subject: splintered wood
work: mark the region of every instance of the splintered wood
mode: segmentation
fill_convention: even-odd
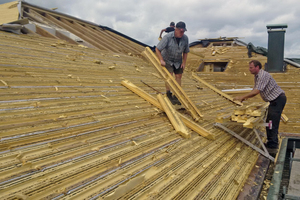
[[[186,109],[191,113],[191,115],[195,121],[199,121],[203,116],[192,101],[190,99],[181,87],[176,81],[166,68],[161,66],[159,60],[151,50],[148,46],[143,53],[152,63],[158,71],[160,74],[165,80],[165,81],[169,86],[172,90],[173,92]]]
[[[212,90],[219,94],[225,98],[231,101],[236,104],[241,106],[243,105],[242,103],[238,101],[234,101],[232,97],[218,89],[214,87],[199,77],[194,73],[193,72],[193,77],[198,81],[202,83],[208,87]]]
[[[164,109],[158,101],[154,97],[147,93],[143,90],[135,85],[129,81],[127,80],[125,80],[121,82],[121,84],[144,99],[152,104],[158,108],[162,110],[164,110]],[[187,118],[187,117],[183,115],[178,112],[176,112],[187,127],[191,129],[200,135],[206,138],[211,140],[215,140],[215,136],[207,130],[196,123]]]
[[[269,103],[262,103],[264,104],[258,103],[254,103],[247,106],[242,106],[235,110],[231,113],[223,113],[218,115],[216,119],[217,124],[218,123],[222,123],[231,122],[243,123],[243,127],[252,129],[258,125],[263,119],[266,116],[267,110]]]
[[[164,97],[160,94],[158,94],[157,97],[164,111],[167,115],[169,119],[177,133],[181,135],[186,138],[190,138],[191,137],[189,132],[188,130],[180,118],[176,111],[173,107],[169,99],[165,96]]]
[[[285,123],[287,123],[289,119],[288,118],[285,114],[282,113],[281,116],[281,120]]]

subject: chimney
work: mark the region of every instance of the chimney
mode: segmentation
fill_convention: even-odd
[[[265,70],[269,72],[283,72],[284,70],[284,49],[285,29],[286,28],[288,27],[287,24],[275,24],[273,25],[268,25],[266,26],[268,30],[268,44],[267,65],[265,69]]]

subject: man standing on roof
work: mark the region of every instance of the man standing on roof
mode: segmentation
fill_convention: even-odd
[[[175,28],[175,23],[173,22],[171,22],[170,25],[171,26],[161,30],[160,35],[158,39],[159,39],[159,42],[162,38],[162,34],[163,32],[170,33],[168,32],[172,32],[175,30],[174,26]]]
[[[162,67],[166,67],[172,76],[175,72],[175,79],[177,83],[181,86],[182,75],[186,65],[187,55],[189,52],[189,44],[188,37],[184,34],[187,30],[184,22],[178,22],[175,27],[175,31],[167,34],[162,39],[158,44],[156,48],[156,53],[160,61]],[[168,97],[173,104],[177,104],[181,105],[178,99],[174,95],[173,97],[167,82],[166,84],[166,92]]]
[[[259,93],[264,101],[269,102],[268,112],[266,122],[272,121],[272,129],[266,128],[267,136],[267,142],[265,146],[270,149],[278,149],[278,130],[282,112],[285,106],[287,100],[284,91],[278,86],[276,82],[271,75],[267,72],[261,69],[262,67],[261,63],[257,60],[253,60],[249,62],[249,70],[254,76],[254,80],[255,82],[253,90],[249,93],[242,96],[235,97],[233,100],[238,100],[242,102],[247,99],[255,96]]]

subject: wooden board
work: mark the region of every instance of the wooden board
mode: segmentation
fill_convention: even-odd
[[[160,74],[165,80],[165,81],[169,86],[173,92],[186,109],[188,110],[195,121],[199,121],[203,116],[192,101],[189,98],[182,88],[168,71],[166,68],[161,66],[159,61],[155,54],[153,53],[149,47],[146,47],[144,52],[143,53],[152,63],[153,64]]]
[[[164,98],[160,93],[159,95],[158,93],[157,98],[163,109],[177,133],[181,135],[186,138],[190,138],[191,136],[188,130],[180,118],[176,111],[173,107],[168,97],[164,96]]]
[[[152,96],[136,86],[129,81],[127,80],[125,80],[120,83],[127,88],[155,106],[160,109],[163,110],[163,109],[159,102]],[[206,138],[211,140],[215,140],[215,136],[209,131],[202,127],[200,125],[189,119],[185,116],[177,112],[178,116],[179,115],[186,126],[194,131],[200,135]]]
[[[198,81],[204,84],[211,89],[225,98],[226,98],[236,104],[241,106],[243,105],[242,103],[238,101],[234,101],[232,97],[226,94],[220,90],[214,87],[199,77],[194,73],[193,72],[193,77]]]

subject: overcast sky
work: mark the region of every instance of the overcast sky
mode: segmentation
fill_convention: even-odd
[[[189,38],[190,43],[199,40],[197,39],[224,37],[240,37],[241,40],[247,43],[252,42],[255,46],[259,46],[267,48],[268,36],[266,25],[273,24],[288,24],[285,36],[285,57],[291,58],[293,57],[300,58],[300,0],[229,0],[225,1],[221,0],[144,0],[49,0],[45,1],[37,0],[25,0],[26,2],[47,8],[53,8],[58,7],[57,11],[71,15],[94,23],[112,28],[150,46],[157,45],[160,31],[168,26],[171,21],[177,22],[182,21],[186,22],[187,30],[186,34]],[[0,0],[0,3],[11,2],[8,0]]]

